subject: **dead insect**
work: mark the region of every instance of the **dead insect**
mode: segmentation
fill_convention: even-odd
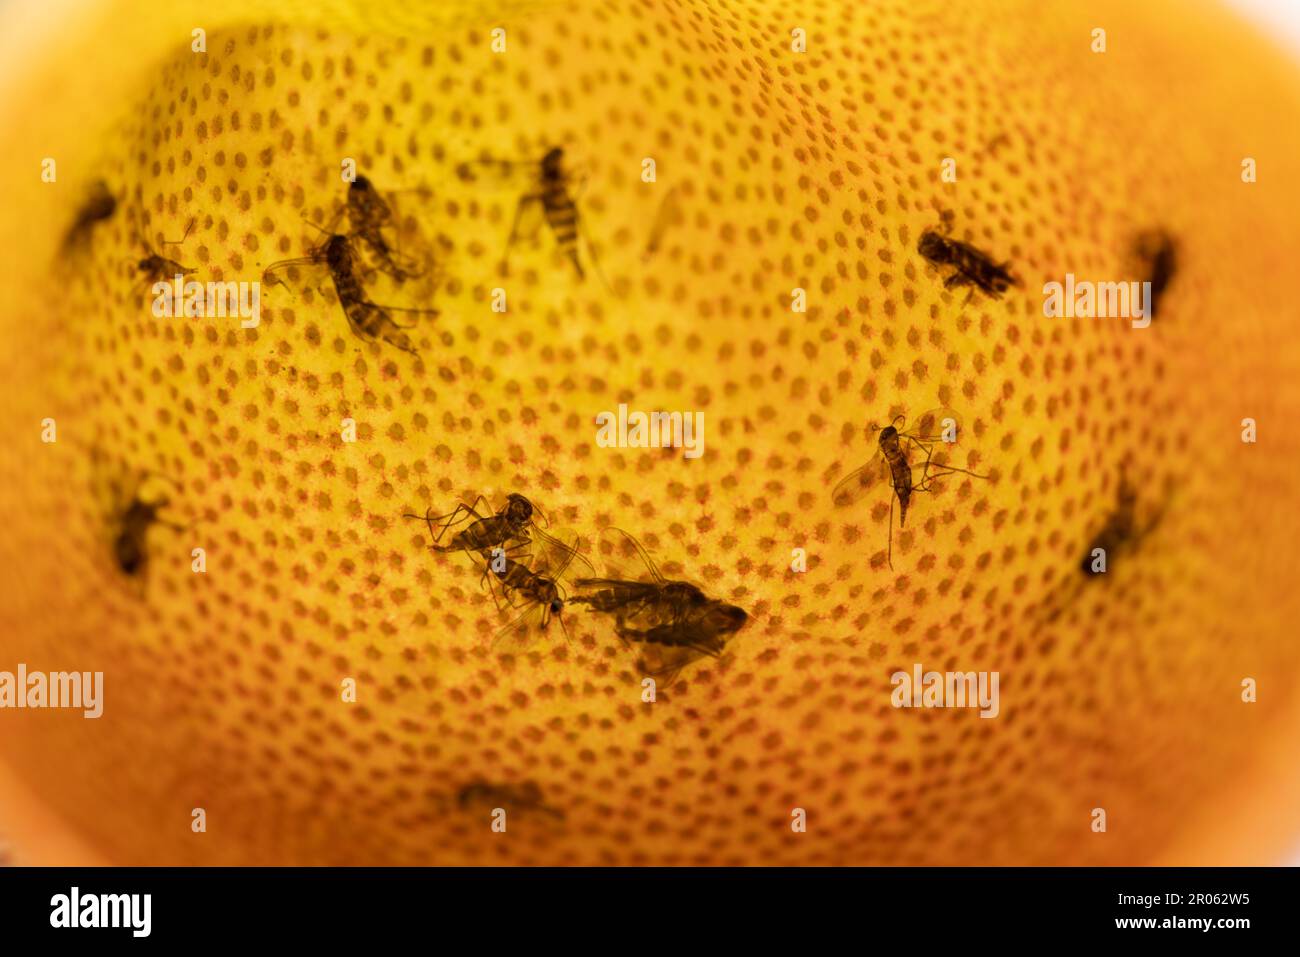
[[[559,579],[579,553],[581,542],[576,538],[571,546],[552,538],[531,567],[511,557],[505,548],[495,548],[481,555],[485,563],[483,576],[491,592],[493,578],[507,605],[517,609],[521,601],[527,609],[498,633],[493,643],[494,647],[503,650],[521,650],[531,645],[538,636],[544,634],[553,618],[559,621],[561,629],[568,636],[562,617],[566,595]],[[501,611],[501,604],[493,590],[493,599]]]
[[[430,508],[423,517],[408,513],[403,517],[426,521],[434,541],[431,550],[444,553],[458,551],[473,553],[483,553],[498,547],[509,549],[529,545],[534,537],[552,546],[564,545],[538,527],[534,517],[542,512],[526,497],[518,493],[509,493],[505,504],[492,515],[485,507],[483,514],[478,511],[479,504],[488,505],[487,500],[481,495],[471,504],[460,503],[452,512],[442,516],[434,516]],[[473,519],[469,524],[454,534],[448,544],[441,544],[442,537],[452,526],[468,519]]]
[[[669,623],[684,620],[690,612],[707,606],[711,600],[703,591],[689,582],[665,579],[643,547],[628,533],[616,528],[610,528],[605,531],[622,536],[624,549],[639,559],[649,577],[635,569],[625,569],[617,559],[607,562],[611,577],[574,579],[574,586],[580,593],[571,598],[569,602],[585,604],[597,612],[614,616],[616,630],[637,626],[634,622]]]
[[[569,599],[570,603],[584,603],[593,610],[613,617],[615,634],[626,644],[639,646],[640,654],[636,665],[644,675],[666,676],[668,684],[684,666],[703,656],[716,657],[721,654],[730,635],[739,630],[748,619],[747,613],[739,607],[711,598],[692,583],[665,579],[644,549],[630,534],[618,529],[606,529],[624,537],[624,547],[638,557],[650,580],[645,582],[645,574],[620,567],[614,560],[609,563],[611,577],[574,580],[574,586],[580,593]]]
[[[879,429],[878,454],[864,466],[848,474],[832,490],[832,501],[838,506],[853,504],[880,485],[887,476],[891,487],[887,560],[892,570],[892,519],[894,498],[899,502],[900,528],[904,527],[912,492],[930,492],[932,480],[958,472],[982,479],[989,477],[935,460],[935,444],[942,441],[946,444],[954,443],[962,421],[952,409],[940,408],[923,414],[914,429],[901,432],[896,425],[905,419],[900,414],[884,429],[871,425],[872,432]],[[920,482],[913,483],[913,469],[903,445],[905,441],[909,450],[918,450],[925,454]]]
[[[976,287],[992,298],[999,298],[1011,285],[1017,285],[1017,281],[1007,270],[1008,263],[996,264],[985,254],[966,243],[953,239],[946,235],[951,223],[951,213],[944,213],[944,232],[928,229],[922,233],[918,246],[918,252],[928,261],[938,267],[950,268],[954,271],[944,282],[945,288],[951,289],[962,286],[970,286],[972,295]]]
[[[78,210],[72,224],[65,234],[62,246],[64,252],[69,253],[82,248],[89,244],[95,225],[110,218],[116,211],[117,202],[104,181],[100,180],[91,184],[86,199]]]
[[[394,311],[437,315],[437,310],[383,306],[373,303],[367,298],[357,275],[355,251],[348,236],[336,233],[326,233],[327,238],[304,257],[279,261],[268,266],[263,273],[263,281],[269,284],[281,283],[273,275],[276,270],[297,265],[326,265],[330,273],[340,305],[343,309],[353,332],[360,338],[370,341],[381,340],[413,355],[417,354],[410,339],[402,330],[411,327],[397,324],[389,314]]]
[[[571,189],[573,177],[566,165],[563,148],[556,147],[548,150],[539,161],[513,161],[483,160],[460,165],[460,174],[463,179],[474,180],[473,168],[485,166],[495,166],[504,170],[527,169],[533,180],[532,188],[519,199],[502,262],[503,269],[507,267],[511,251],[516,241],[521,237],[532,239],[544,221],[550,228],[560,249],[572,262],[580,280],[585,278],[578,246],[580,233],[590,252],[592,247],[583,230],[577,205]],[[525,224],[525,214],[530,215],[530,221]],[[600,270],[592,253],[592,263]]]
[[[457,802],[463,810],[476,806],[500,807],[508,812],[533,811],[541,812],[560,820],[564,818],[563,812],[544,803],[540,788],[530,780],[517,785],[495,785],[479,780],[462,787],[457,793]]]
[[[411,261],[399,255],[389,243],[384,234],[385,230],[396,225],[393,211],[388,203],[367,177],[359,175],[349,185],[346,207],[352,236],[360,240],[366,245],[377,262],[378,268],[389,275],[398,283],[420,275]]]
[[[157,253],[152,253],[138,261],[137,268],[147,282],[158,282],[172,279],[178,275],[184,276],[193,274],[198,270],[186,267]],[[181,240],[177,241],[164,241],[162,245],[181,245],[187,237],[195,221],[192,217]]]
[[[1148,305],[1148,316],[1154,319],[1160,298],[1177,271],[1177,245],[1173,238],[1162,230],[1152,230],[1138,235],[1134,243],[1134,254],[1145,271],[1146,279],[1151,284]]]
[[[1133,550],[1160,524],[1168,507],[1168,499],[1145,521],[1139,521],[1136,489],[1128,481],[1125,471],[1121,469],[1114,508],[1106,517],[1100,529],[1093,535],[1077,565],[1082,577],[1065,578],[1049,595],[1042,606],[1046,609],[1045,621],[1054,622],[1076,600],[1088,581],[1104,579],[1116,557]],[[1166,497],[1172,492],[1173,482],[1166,482]]]
[[[132,475],[128,483],[114,477],[107,482],[109,498],[109,538],[114,565],[129,578],[143,582],[149,561],[148,536],[153,526],[160,525],[181,532],[186,526],[164,519],[163,514],[170,504],[167,494],[145,495],[144,486],[155,473],[141,472]],[[97,469],[106,469],[106,455],[94,449],[92,457]]]
[[[731,636],[742,628],[748,620],[748,614],[737,606],[710,598],[703,606],[688,609],[677,618],[644,628],[630,627],[615,628],[617,635],[627,643],[634,643],[641,648],[636,667],[643,675],[664,678],[665,685],[671,684],[682,668],[703,657],[719,657]]]

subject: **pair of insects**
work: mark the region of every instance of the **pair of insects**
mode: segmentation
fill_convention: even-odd
[[[442,553],[464,552],[483,564],[482,577],[500,610],[502,600],[512,608],[525,607],[524,612],[497,634],[494,646],[521,650],[547,629],[554,617],[564,631],[562,614],[566,600],[561,578],[575,559],[585,565],[580,553],[580,541],[565,542],[541,528],[533,517],[541,514],[531,501],[519,493],[511,493],[503,506],[494,513],[489,508],[479,509],[487,502],[481,495],[471,504],[462,503],[446,515],[434,516],[429,509],[423,517],[407,513],[404,517],[426,521],[433,539],[431,550]],[[463,526],[444,543],[447,533],[458,524]]]
[[[613,619],[615,632],[626,645],[639,649],[638,668],[644,676],[662,676],[669,685],[682,668],[701,657],[719,657],[729,639],[746,624],[749,615],[739,607],[711,597],[687,581],[665,579],[644,548],[631,535],[617,528],[606,529],[623,555],[607,558],[607,577],[575,580],[576,594],[569,602],[584,605]],[[640,568],[624,563],[639,559]]]
[[[263,281],[269,284],[283,284],[275,275],[279,270],[298,266],[327,266],[337,297],[354,334],[367,341],[380,340],[411,354],[417,353],[406,331],[411,325],[400,324],[391,317],[394,312],[437,315],[437,309],[380,305],[370,299],[363,287],[362,274],[367,265],[387,275],[398,285],[423,274],[410,259],[399,254],[387,233],[398,225],[393,209],[367,177],[357,176],[349,185],[345,206],[325,228],[309,223],[326,237],[303,257],[274,262],[264,270]],[[335,231],[339,220],[345,214],[350,228],[346,233]]]
[[[526,497],[514,492],[495,514],[480,512],[481,495],[473,504],[461,504],[445,516],[406,514],[408,518],[425,520],[434,539],[434,552],[466,552],[484,563],[483,578],[495,596],[498,589],[510,607],[525,606],[525,611],[498,633],[493,646],[508,649],[525,648],[556,619],[564,631],[563,611],[566,604],[582,604],[614,618],[616,634],[626,643],[643,649],[637,665],[648,675],[674,675],[686,664],[702,656],[719,656],[728,637],[742,626],[749,617],[741,608],[710,598],[690,582],[666,580],[640,544],[628,534],[616,529],[607,530],[620,537],[625,553],[641,558],[645,571],[626,572],[612,559],[607,577],[591,575],[571,579],[578,593],[570,599],[561,581],[574,561],[594,574],[591,564],[580,554],[580,540],[564,541],[538,527],[533,519],[536,508]],[[469,521],[444,544],[443,539],[453,526]]]
[[[935,452],[939,442],[948,445],[956,443],[961,425],[960,417],[951,409],[939,408],[923,414],[912,429],[899,429],[906,417],[899,415],[886,427],[871,426],[871,432],[879,431],[877,454],[867,464],[845,476],[833,489],[832,499],[837,506],[852,505],[887,482],[891,488],[887,559],[892,570],[892,524],[894,499],[898,501],[901,529],[904,525],[912,493],[932,491],[933,481],[959,472],[981,480],[989,477],[946,463],[943,451]],[[924,455],[920,481],[914,481],[913,463],[919,453]]]

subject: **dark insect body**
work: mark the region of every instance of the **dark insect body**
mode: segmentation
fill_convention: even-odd
[[[462,166],[462,176],[472,179],[471,166],[488,164],[509,169],[520,167],[529,169],[533,178],[533,186],[518,202],[502,263],[506,268],[515,242],[522,237],[533,238],[543,219],[550,229],[562,253],[570,259],[580,280],[586,278],[579,251],[579,239],[582,229],[579,211],[571,190],[572,178],[566,166],[563,148],[555,147],[548,150],[539,161],[515,162],[488,160]],[[528,228],[524,228],[524,215],[538,211],[543,215]]]
[[[507,604],[516,608],[521,599],[528,609],[499,632],[494,642],[495,646],[511,650],[525,648],[540,634],[545,633],[552,619],[558,620],[562,631],[567,634],[562,615],[565,603],[565,593],[559,581],[571,562],[578,556],[580,542],[569,545],[551,538],[544,555],[531,567],[510,557],[505,549],[499,547],[480,554],[486,563],[484,578],[490,582],[494,578]]]
[[[934,445],[945,440],[945,434],[950,427],[953,442],[960,427],[960,419],[952,409],[940,408],[924,413],[913,430],[901,431],[895,425],[904,419],[898,415],[890,425],[879,430],[877,457],[840,480],[832,491],[832,502],[841,506],[852,504],[877,486],[884,476],[888,475],[891,488],[887,560],[892,569],[892,521],[894,500],[899,504],[900,528],[905,527],[905,520],[913,491],[929,492],[933,480],[958,472],[985,480],[987,476],[934,460]],[[904,442],[912,449],[925,453],[921,481],[913,483],[914,473],[904,448]],[[872,432],[879,428],[872,424]]]
[[[544,803],[541,791],[536,783],[529,781],[516,785],[496,785],[481,781],[475,781],[461,788],[457,795],[457,803],[465,809],[477,806],[500,807],[508,812],[537,811],[562,820],[564,816],[563,812]]]
[[[1137,492],[1122,468],[1116,493],[1115,505],[1106,517],[1101,527],[1091,538],[1077,564],[1080,576],[1072,576],[1063,580],[1044,602],[1047,623],[1054,622],[1076,600],[1088,581],[1104,579],[1114,573],[1114,561],[1116,557],[1132,551],[1160,524],[1167,508],[1167,501],[1144,522],[1139,520],[1138,513]],[[1103,550],[1105,560],[1104,571],[1098,567],[1100,556],[1095,553],[1099,549]],[[1166,483],[1166,495],[1172,490],[1172,483]]]
[[[1154,319],[1160,299],[1177,271],[1177,246],[1173,238],[1163,231],[1157,230],[1140,234],[1134,244],[1134,251],[1146,271],[1146,279],[1151,285],[1148,306],[1148,316]]]
[[[186,276],[194,274],[197,270],[193,268],[185,267],[156,253],[152,253],[138,261],[137,268],[143,275],[146,281],[153,282],[165,281],[173,278],[178,275]],[[181,241],[164,241],[163,245],[181,245],[187,237],[195,221],[191,219]]]
[[[328,268],[341,306],[354,333],[360,338],[371,341],[380,340],[413,355],[417,354],[410,339],[402,330],[410,327],[400,325],[391,318],[390,311],[438,314],[434,309],[406,309],[373,303],[367,298],[357,274],[355,252],[349,236],[331,232],[320,245],[312,249],[306,257],[279,261],[267,267],[263,274],[264,281],[272,284],[281,282],[272,276],[275,270],[296,265],[324,265]]]
[[[535,537],[551,547],[564,545],[537,526],[533,516],[540,513],[530,500],[518,493],[510,493],[505,504],[494,514],[483,514],[478,511],[479,503],[487,504],[487,500],[481,495],[471,504],[460,503],[452,512],[442,516],[433,516],[429,509],[423,517],[407,513],[404,517],[426,521],[434,541],[431,550],[443,553],[459,551],[471,553],[485,553],[495,548],[512,549],[529,546]],[[449,543],[441,545],[441,539],[452,526],[467,519],[473,520],[453,535]]]
[[[969,244],[954,239],[936,230],[928,229],[921,235],[918,245],[918,252],[928,261],[937,267],[951,269],[951,273],[944,282],[944,287],[950,289],[970,285],[972,294],[976,288],[992,298],[999,298],[1010,286],[1018,284],[1007,268],[1008,263],[997,264],[988,256]]]
[[[95,225],[112,217],[116,211],[117,203],[105,182],[101,180],[92,183],[86,200],[78,210],[71,225],[65,234],[62,246],[65,253],[79,249],[89,244]]]
[[[569,599],[570,603],[584,603],[593,610],[613,617],[615,632],[625,644],[638,646],[640,654],[636,665],[641,673],[650,676],[665,676],[669,685],[684,666],[704,656],[717,657],[722,653],[729,638],[747,622],[748,614],[741,608],[709,597],[700,589],[688,582],[665,579],[643,548],[631,535],[618,529],[609,529],[623,537],[644,565],[651,578],[649,582],[632,578],[629,572],[617,570],[615,577],[576,579],[573,584],[581,593]]]
[[[369,249],[377,262],[378,268],[400,283],[419,274],[410,262],[396,253],[385,237],[384,230],[395,225],[395,217],[389,204],[365,176],[358,175],[349,187],[347,199],[347,211],[352,236],[362,241]]]

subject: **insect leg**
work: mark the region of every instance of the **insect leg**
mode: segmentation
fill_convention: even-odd
[[[543,202],[543,195],[539,193],[531,193],[523,196],[518,203],[511,231],[502,260],[502,266],[508,268],[508,260],[513,246],[519,235],[519,229],[524,211],[530,204]],[[540,228],[540,221],[537,227]]]

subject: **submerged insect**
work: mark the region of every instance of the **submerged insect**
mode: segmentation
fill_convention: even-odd
[[[1132,551],[1159,525],[1168,506],[1166,502],[1144,522],[1139,521],[1136,489],[1129,483],[1125,471],[1121,469],[1114,507],[1086,546],[1077,566],[1082,577],[1075,576],[1065,579],[1044,603],[1047,610],[1046,621],[1056,621],[1078,596],[1089,580],[1104,579],[1113,569],[1113,563],[1116,556]],[[1166,483],[1166,494],[1172,490],[1172,483]]]
[[[655,623],[680,621],[692,610],[706,607],[711,601],[705,593],[689,582],[665,579],[643,547],[628,533],[615,527],[605,531],[622,536],[624,547],[639,558],[649,576],[649,582],[637,571],[625,571],[616,563],[609,563],[614,574],[610,577],[574,579],[574,587],[580,591],[569,601],[589,605],[594,611],[615,616],[615,630],[631,626],[626,622],[648,619]]]
[[[540,789],[535,782],[527,781],[517,785],[497,785],[479,780],[462,787],[457,793],[457,802],[464,810],[476,806],[500,807],[508,812],[537,811],[562,820],[564,816],[563,812],[544,803]]]
[[[377,267],[399,283],[420,275],[411,261],[399,255],[389,243],[384,234],[385,230],[395,225],[395,217],[389,204],[366,176],[358,175],[349,187],[346,208],[352,236],[362,241],[368,248],[377,262]]]
[[[970,286],[972,295],[976,287],[992,298],[998,298],[1011,286],[1017,284],[1016,280],[1007,270],[1008,263],[998,264],[985,254],[968,244],[951,238],[946,234],[951,224],[951,214],[944,213],[944,231],[929,229],[922,233],[918,245],[918,252],[928,261],[938,267],[949,268],[953,270],[943,284],[950,289],[962,286]]]
[[[1171,236],[1161,230],[1153,230],[1139,234],[1134,243],[1134,253],[1146,271],[1146,280],[1151,283],[1149,303],[1149,317],[1154,319],[1160,298],[1177,271],[1177,245]]]
[[[133,474],[126,482],[116,475],[106,482],[109,521],[108,538],[113,563],[123,575],[142,584],[149,564],[148,534],[156,526],[163,526],[181,532],[186,527],[163,517],[170,504],[167,494],[145,495],[144,486],[154,473],[142,472]],[[97,447],[91,449],[91,458],[97,473],[112,475],[113,466],[108,463],[106,454]]]
[[[487,500],[481,495],[471,504],[460,503],[452,512],[442,516],[434,516],[430,508],[423,517],[408,513],[403,517],[426,521],[434,541],[431,550],[442,553],[460,551],[472,553],[483,553],[495,548],[513,549],[530,545],[534,537],[553,546],[563,545],[539,527],[533,517],[541,511],[528,499],[520,493],[510,493],[505,504],[493,514],[482,514],[477,510],[480,503],[487,505]],[[472,518],[468,525],[454,534],[448,544],[441,544],[442,537],[453,525]]]
[[[748,620],[748,613],[739,607],[719,600],[710,599],[702,607],[690,608],[675,619],[643,628],[629,627],[616,628],[616,633],[626,642],[635,643],[641,648],[636,667],[644,675],[665,678],[665,684],[671,684],[682,668],[702,657],[719,657],[731,636],[741,629]]]
[[[527,609],[501,630],[494,640],[494,647],[505,650],[521,650],[529,646],[540,635],[545,633],[552,619],[556,619],[567,638],[567,631],[562,616],[565,603],[565,592],[559,581],[572,561],[579,556],[580,540],[575,539],[570,546],[552,537],[543,550],[543,554],[531,567],[511,557],[506,549],[499,548],[480,554],[486,563],[483,576],[491,591],[493,578],[510,608],[518,608],[521,601]]]
[[[279,261],[268,266],[263,273],[263,281],[271,284],[282,282],[273,276],[275,270],[298,265],[326,265],[331,275],[337,296],[353,331],[360,338],[371,341],[380,340],[413,355],[417,354],[410,339],[403,330],[411,327],[397,324],[389,314],[394,311],[437,315],[437,310],[383,306],[373,303],[366,296],[356,271],[356,255],[349,236],[336,233],[327,233],[327,238],[304,257]]]
[[[104,181],[99,180],[91,183],[86,200],[78,210],[71,225],[65,234],[62,246],[65,254],[88,245],[95,225],[110,218],[116,212],[117,202]]]
[[[572,192],[573,176],[566,165],[563,148],[555,147],[548,150],[539,161],[511,161],[485,160],[464,164],[459,168],[462,178],[474,180],[473,168],[477,166],[494,166],[506,170],[526,169],[534,180],[531,189],[519,199],[502,263],[507,268],[512,247],[519,238],[533,238],[543,221],[548,225],[562,253],[570,259],[580,280],[585,278],[578,246],[580,233],[590,251],[592,246],[583,229],[576,201]],[[525,223],[525,215],[532,215],[532,222]],[[592,262],[599,268],[592,253]]]
[[[166,258],[156,253],[152,253],[138,261],[137,268],[143,275],[146,281],[153,282],[165,281],[179,275],[185,276],[193,274],[198,270],[182,266],[177,262]],[[181,245],[187,237],[194,224],[195,220],[191,219],[181,240],[177,241],[164,241],[163,245]]]
[[[625,546],[640,559],[650,580],[612,564],[610,577],[576,579],[573,584],[580,593],[569,599],[570,603],[585,604],[593,610],[614,617],[614,631],[624,643],[637,645],[641,651],[636,666],[645,675],[666,677],[669,684],[684,666],[701,657],[721,655],[728,639],[746,623],[748,615],[743,609],[710,597],[690,582],[665,579],[645,550],[630,534],[618,529],[608,529],[623,537]]]
[[[896,425],[905,420],[902,415],[896,417],[890,425],[879,430],[878,453],[867,464],[845,476],[832,490],[832,501],[838,506],[853,504],[880,485],[887,475],[891,488],[887,559],[892,569],[892,520],[894,499],[899,502],[900,528],[904,527],[912,492],[930,492],[932,480],[958,472],[982,479],[989,477],[935,460],[935,444],[942,441],[946,444],[954,443],[962,420],[952,409],[940,408],[923,414],[913,429],[900,432]],[[923,452],[926,458],[921,467],[922,479],[913,483],[914,472],[907,454],[914,449]],[[872,432],[880,427],[871,425]]]

